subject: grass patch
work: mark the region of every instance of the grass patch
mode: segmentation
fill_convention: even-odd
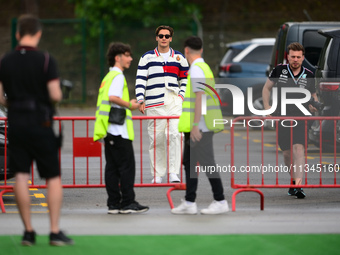
[[[75,242],[75,246],[55,247],[48,246],[48,236],[37,236],[37,242],[35,246],[29,247],[20,246],[21,236],[0,236],[0,255],[12,255],[16,254],[29,255],[60,255],[73,254],[71,255],[89,254],[111,255],[113,254],[144,255],[155,254],[164,255],[219,254],[235,254],[240,255],[244,254],[261,255],[267,254],[274,255],[306,254],[310,255],[317,254],[340,254],[339,250],[340,234],[293,234],[286,235],[278,234],[246,234],[242,235],[147,235],[131,236],[133,235],[121,236],[71,236]]]

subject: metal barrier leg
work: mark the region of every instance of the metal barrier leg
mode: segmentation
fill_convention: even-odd
[[[169,202],[170,208],[173,209],[174,207],[173,202],[171,196],[171,192],[174,190],[186,190],[186,184],[177,184],[179,185],[175,185],[174,187],[169,188],[169,190],[168,190],[166,195]]]
[[[6,212],[3,200],[3,195],[6,193],[13,192],[13,189],[5,189],[1,191],[0,194],[0,205],[2,213],[6,213]]]
[[[238,193],[245,192],[255,192],[259,194],[260,196],[260,209],[263,210],[264,210],[264,196],[262,192],[263,191],[261,191],[257,189],[239,189],[233,193],[232,198],[232,211],[236,211],[236,196]]]

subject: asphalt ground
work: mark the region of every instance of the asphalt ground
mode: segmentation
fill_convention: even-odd
[[[265,199],[264,210],[260,211],[260,198],[258,194],[248,192],[237,194],[236,211],[214,216],[208,215],[172,215],[166,196],[167,188],[136,188],[136,200],[142,204],[150,206],[150,210],[144,214],[122,215],[107,215],[106,192],[104,188],[64,189],[64,202],[61,219],[61,228],[70,235],[127,235],[200,234],[245,234],[252,233],[267,234],[284,233],[288,234],[311,233],[340,233],[339,215],[340,211],[340,198],[338,189],[304,189],[307,195],[306,199],[296,199],[287,195],[287,189],[262,189]],[[36,203],[38,207],[32,206],[32,216],[33,224],[38,234],[47,234],[49,230],[49,225],[47,209],[43,206],[46,189],[32,191],[32,203]],[[0,235],[21,234],[23,227],[14,205],[14,197],[10,194],[4,198],[9,213],[0,215]],[[212,195],[208,181],[204,175],[200,175],[197,203],[200,210],[212,203]],[[70,108],[61,108],[59,116],[94,116],[94,109]],[[223,174],[222,178],[224,185],[226,198],[231,209],[231,197],[234,190],[230,186],[230,174]],[[184,191],[172,191],[172,197],[175,205],[180,204],[180,199],[184,197]],[[241,148],[236,157],[240,160],[244,160],[244,152]],[[69,142],[69,135],[66,134],[64,146],[68,147]],[[135,149],[136,155],[140,152],[137,138]],[[217,161],[222,160],[228,161],[229,158],[218,157]],[[220,142],[228,145],[228,140]],[[140,160],[136,157],[137,165]],[[226,145],[227,155],[228,149]]]

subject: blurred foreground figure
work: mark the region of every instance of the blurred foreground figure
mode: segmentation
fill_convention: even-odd
[[[59,246],[73,244],[72,240],[64,235],[59,228],[60,213],[63,197],[58,156],[58,150],[61,144],[60,138],[56,137],[52,128],[52,124],[54,112],[54,104],[62,99],[62,94],[55,60],[46,52],[38,51],[37,47],[42,34],[42,27],[40,21],[33,15],[24,15],[18,18],[16,37],[19,43],[15,50],[5,55],[0,61],[0,103],[8,107],[8,137],[10,145],[9,152],[9,161],[11,168],[15,173],[16,181],[14,190],[21,218],[25,228],[22,245],[30,246],[35,244],[35,232],[31,224],[30,201],[28,184],[30,176],[30,170],[33,160],[36,162],[40,177],[47,180],[47,198],[50,220],[50,244]]]

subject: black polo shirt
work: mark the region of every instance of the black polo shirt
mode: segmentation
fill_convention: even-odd
[[[276,111],[276,115],[281,115],[281,98],[282,100],[281,92],[281,88],[285,87],[286,88],[303,88],[309,90],[311,94],[315,93],[315,85],[314,76],[313,72],[302,66],[300,73],[298,75],[294,76],[288,64],[280,64],[273,69],[269,75],[269,79],[275,83],[278,89],[278,106]],[[300,109],[294,105],[288,104],[286,107],[286,116],[304,116]],[[298,99],[303,98],[306,96],[301,93],[288,93],[286,97],[289,99]],[[308,111],[308,102],[304,106]]]
[[[34,120],[37,118],[36,125],[39,125],[40,119],[44,117],[42,111],[48,111],[51,116],[53,113],[53,107],[51,103],[48,91],[47,84],[50,80],[58,79],[58,74],[56,62],[47,52],[43,52],[31,47],[25,46],[18,46],[15,50],[5,55],[0,61],[0,79],[7,97],[8,105],[8,119],[9,123],[12,127],[19,125],[24,125],[25,123],[20,124],[19,121],[29,117],[31,114],[30,125],[35,125]]]
[[[5,55],[0,62],[0,80],[4,87],[8,102],[33,98],[41,102],[49,103],[50,99],[48,94],[47,85],[48,81],[58,78],[58,74],[55,60],[47,53],[39,51],[35,48],[24,46],[19,46],[13,51]]]

